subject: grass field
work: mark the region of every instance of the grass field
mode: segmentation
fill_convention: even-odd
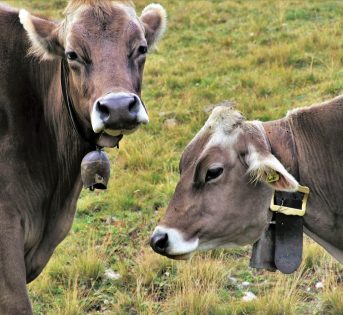
[[[202,1],[161,0],[169,14],[169,29],[158,50],[150,53],[145,70],[143,98],[150,112],[151,124],[122,141],[120,150],[109,150],[112,166],[112,175],[108,191],[96,193],[82,191],[73,228],[69,235],[58,248],[41,276],[28,287],[36,314],[242,314],[304,314],[343,315],[343,268],[314,243],[306,239],[303,263],[298,272],[290,276],[252,270],[248,266],[251,247],[197,254],[190,262],[175,262],[154,254],[148,245],[149,236],[157,221],[162,215],[178,179],[178,163],[182,150],[206,120],[208,106],[226,100],[232,100],[248,119],[270,120],[281,117],[291,108],[309,105],[339,95],[343,87],[343,1],[320,1],[222,0]],[[15,1],[7,3],[56,18],[61,17],[66,0],[35,0]],[[257,298],[249,303],[242,300],[247,291],[254,293]],[[149,3],[145,0],[136,0],[138,12]]]

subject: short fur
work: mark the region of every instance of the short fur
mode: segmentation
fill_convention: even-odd
[[[82,187],[80,176],[80,163],[85,154],[95,148],[80,138],[74,129],[68,115],[61,88],[61,60],[66,58],[65,53],[68,45],[82,55],[83,61],[69,61],[69,90],[83,134],[88,138],[99,144],[100,138],[106,136],[107,140],[116,143],[114,137],[94,133],[90,121],[90,114],[96,100],[110,92],[132,93],[140,98],[145,56],[137,55],[136,60],[128,59],[128,50],[132,51],[133,44],[146,44],[146,38],[137,16],[133,17],[121,6],[114,6],[112,13],[116,18],[108,16],[105,25],[96,23],[99,16],[99,10],[93,10],[92,5],[101,7],[101,11],[105,12],[111,3],[107,1],[71,1],[67,13],[81,6],[85,17],[81,14],[78,20],[69,20],[65,22],[68,39],[59,36],[60,27],[59,23],[36,17],[23,10],[19,12],[6,6],[0,5],[0,174],[2,180],[0,198],[0,314],[32,314],[25,283],[35,280],[49,260],[55,248],[64,238],[71,228],[76,208],[76,203]],[[117,118],[119,126],[106,126],[111,130],[135,130],[132,126]],[[32,53],[44,58],[40,60],[27,55],[29,48],[33,47]],[[126,31],[130,22],[138,27]],[[105,41],[113,34],[111,41]],[[50,59],[44,60],[48,55]]]
[[[262,236],[271,219],[270,202],[274,190],[294,191],[299,183],[310,188],[307,211],[304,217],[304,231],[343,264],[343,169],[341,165],[343,158],[343,127],[343,95],[327,102],[317,105],[292,111],[283,119],[264,123],[242,121],[239,113],[221,108],[215,109],[203,128],[185,149],[180,162],[181,176],[167,209],[166,214],[153,234],[151,243],[154,249],[154,240],[159,238],[158,232],[168,234],[171,230],[175,236],[170,241],[177,240],[177,244],[160,243],[156,251],[174,259],[172,252],[178,253],[178,248],[188,248],[190,244],[198,244],[197,250],[205,250],[220,247],[251,244]],[[280,175],[277,181],[268,184],[265,177],[272,170]],[[222,168],[215,179],[206,181],[208,170]],[[183,256],[174,258],[186,258],[191,254],[183,251]],[[257,181],[251,183],[251,173]],[[213,141],[212,137],[220,140]],[[240,124],[233,128],[236,123]]]

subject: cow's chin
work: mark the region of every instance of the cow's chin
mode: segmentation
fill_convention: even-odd
[[[229,249],[238,247],[243,246],[248,244],[250,243],[244,244],[239,244],[235,242],[229,241],[227,239],[223,238],[216,238],[214,239],[205,241],[201,241],[197,250],[202,251],[207,251],[217,249]]]
[[[189,259],[193,256],[194,252],[192,252],[188,253],[179,255],[170,255],[166,254],[165,256],[171,259],[178,260],[191,260]]]
[[[121,139],[122,139],[123,135],[119,134],[116,136],[112,136],[107,134],[103,132],[99,137],[96,144],[100,147],[104,147],[111,148],[118,146]]]
[[[165,256],[171,259],[178,260],[190,260],[196,252],[202,252],[217,249],[227,249],[239,247],[241,245],[238,245],[234,243],[227,243],[223,244],[223,243],[220,244],[216,242],[212,243],[208,243],[203,245],[199,245],[199,247],[194,251],[187,253],[179,255],[170,255],[166,254]]]

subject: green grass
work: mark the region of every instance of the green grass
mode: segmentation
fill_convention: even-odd
[[[191,262],[174,262],[154,254],[148,247],[149,235],[164,211],[178,178],[178,163],[182,150],[207,119],[206,107],[226,100],[232,100],[248,119],[277,119],[293,108],[309,105],[339,95],[343,88],[343,3],[339,1],[274,1],[268,0],[232,1],[226,0],[198,1],[161,0],[169,14],[169,29],[157,52],[152,52],[148,59],[144,77],[143,98],[149,109],[151,123],[135,134],[122,140],[120,151],[110,149],[112,173],[108,191],[96,193],[82,192],[72,231],[56,251],[47,267],[39,278],[28,287],[36,314],[241,314],[326,314],[343,314],[343,268],[313,243],[306,241],[303,266],[292,276],[255,271],[248,268],[250,248],[214,252],[196,255]],[[6,1],[13,5],[56,18],[60,17],[65,5],[65,0],[32,0],[28,1]],[[111,280],[105,278],[104,269],[111,269],[121,275],[121,279]],[[252,291],[258,298],[251,302],[241,302],[246,290]],[[148,1],[136,0],[137,11],[141,11]],[[164,122],[168,119],[175,119],[176,123],[173,127]],[[324,289],[316,289],[315,285],[321,280],[324,284]],[[248,289],[241,286],[244,281],[250,281]]]

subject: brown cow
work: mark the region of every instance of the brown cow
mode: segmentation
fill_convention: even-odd
[[[160,5],[152,4],[145,8],[140,18],[128,2],[97,0],[71,0],[65,12],[65,19],[60,23],[32,16],[25,10],[18,11],[0,4],[0,174],[1,180],[0,205],[0,314],[32,314],[31,306],[27,295],[26,284],[37,277],[50,258],[55,248],[64,238],[70,229],[74,216],[77,199],[81,190],[80,163],[84,155],[98,145],[115,146],[122,135],[135,131],[140,124],[148,123],[148,117],[140,95],[143,70],[148,48],[154,46],[163,34],[166,24],[166,12]],[[79,131],[83,138],[74,130],[62,93],[61,82],[61,63],[64,64],[67,94],[74,106],[74,114]]]
[[[188,258],[192,252],[222,247],[251,244],[260,238],[268,226],[272,215],[269,206],[274,190],[292,192],[298,189],[299,183],[310,188],[310,194],[306,213],[304,217],[304,231],[343,264],[343,170],[342,166],[343,154],[343,95],[326,103],[292,111],[285,118],[271,122],[245,121],[240,113],[230,108],[223,106],[215,108],[204,126],[184,151],[180,164],[181,177],[169,205],[165,216],[156,228],[151,239],[151,245],[155,251],[170,258],[183,259]],[[276,181],[270,183],[267,179],[269,174],[277,174]]]

